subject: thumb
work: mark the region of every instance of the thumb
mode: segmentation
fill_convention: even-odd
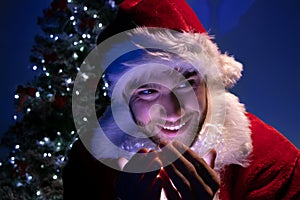
[[[215,161],[217,154],[215,149],[212,149],[208,151],[203,157],[203,158],[206,162],[211,168],[214,168],[215,164]]]
[[[122,157],[120,157],[117,162],[119,167],[122,172],[124,168],[124,167],[128,162],[128,160],[126,158]]]

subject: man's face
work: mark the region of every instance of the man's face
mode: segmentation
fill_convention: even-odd
[[[158,143],[162,140],[169,142],[173,140],[181,141],[187,145],[191,146],[201,127],[206,114],[207,107],[206,96],[206,87],[205,82],[196,70],[186,70],[182,69],[171,69],[171,72],[162,73],[158,72],[151,75],[153,81],[146,81],[140,86],[133,90],[129,103],[133,117],[136,123],[154,142]]]

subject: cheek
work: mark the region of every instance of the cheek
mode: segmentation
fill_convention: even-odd
[[[135,121],[138,122],[142,122],[144,124],[148,124],[150,120],[150,111],[151,105],[145,104],[146,103],[136,102],[132,102],[131,104],[130,102],[131,111]]]

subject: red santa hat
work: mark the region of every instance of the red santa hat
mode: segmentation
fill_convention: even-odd
[[[98,37],[98,43],[102,42],[108,38],[124,31],[131,30],[131,36],[133,40],[143,41],[153,46],[157,45],[166,50],[172,49],[174,54],[175,53],[182,56],[196,65],[201,65],[201,72],[215,76],[215,70],[209,69],[212,67],[217,70],[220,78],[226,88],[232,87],[241,76],[242,64],[238,62],[232,57],[222,53],[218,49],[216,45],[209,36],[194,12],[185,0],[125,0],[119,5],[119,9],[115,19]],[[161,33],[157,33],[148,30],[150,27],[163,28],[178,32],[174,34],[174,32]],[[201,60],[200,64],[194,60]],[[115,46],[116,50],[120,47]]]

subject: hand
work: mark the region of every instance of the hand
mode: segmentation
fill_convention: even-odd
[[[213,199],[214,195],[218,190],[220,185],[220,181],[216,172],[212,169],[214,161],[216,157],[216,153],[213,149],[205,158],[210,161],[208,165],[205,160],[201,158],[193,151],[189,148],[179,142],[175,142],[167,145],[167,143],[162,142],[159,147],[163,147],[160,156],[161,161],[167,166],[160,171],[160,175],[163,181],[163,188],[168,199],[186,199],[190,200],[195,199]],[[178,159],[170,164],[166,163],[170,157],[173,158],[177,157]],[[172,182],[174,185],[173,187]]]
[[[143,148],[135,155],[128,162],[124,167],[124,172],[121,172],[118,181],[116,189],[118,197],[119,197],[123,200],[143,199],[147,200],[159,200],[160,198],[162,187],[162,183],[161,179],[157,177],[162,164],[157,155],[155,151],[148,151],[147,149]],[[140,169],[145,169],[146,172],[136,173],[130,173],[125,171],[135,171],[136,168],[136,171],[140,171]]]

